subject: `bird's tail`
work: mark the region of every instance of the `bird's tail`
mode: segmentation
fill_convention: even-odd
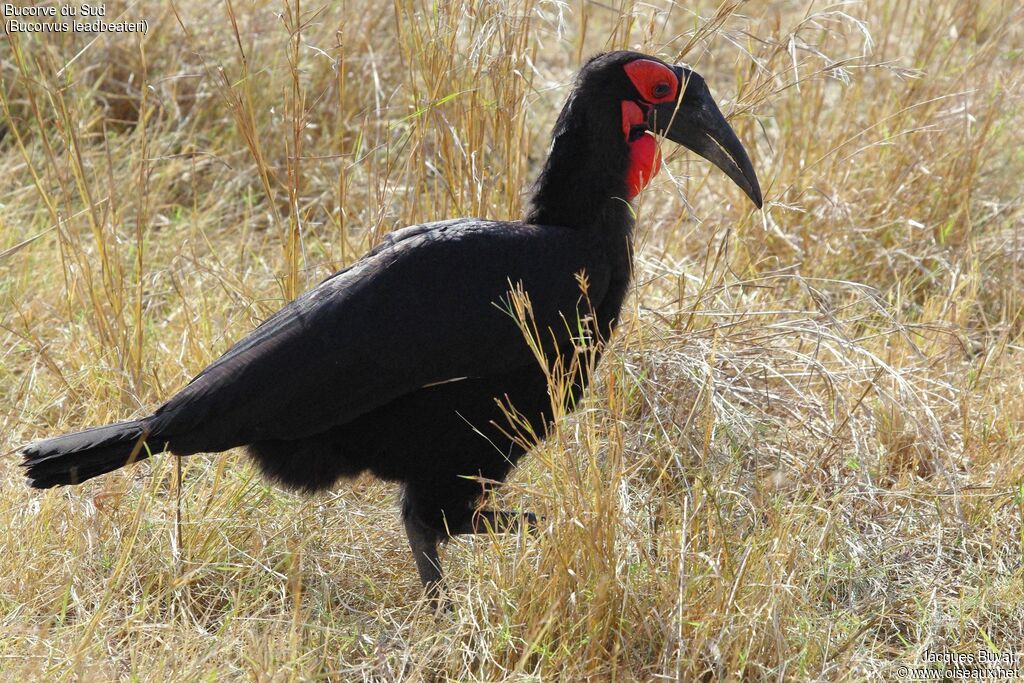
[[[128,421],[91,429],[37,442],[22,449],[23,462],[30,485],[36,488],[48,488],[60,485],[77,484],[163,451],[166,447],[165,441],[152,434],[149,418]]]

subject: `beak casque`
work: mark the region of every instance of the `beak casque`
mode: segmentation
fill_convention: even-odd
[[[745,150],[719,109],[702,77],[691,70],[676,65],[674,69],[679,79],[679,96],[676,101],[657,105],[652,110],[651,130],[687,148],[713,163],[727,174],[760,209],[763,204],[761,190],[751,162]]]

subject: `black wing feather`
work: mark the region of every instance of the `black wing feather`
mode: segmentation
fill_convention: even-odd
[[[569,333],[563,320],[585,311],[575,273],[587,271],[591,304],[596,307],[608,286],[608,268],[588,245],[583,233],[567,228],[467,220],[413,226],[396,232],[354,265],[335,274],[276,313],[207,368],[154,414],[154,427],[169,437],[174,452],[216,451],[260,440],[301,438],[346,422],[427,385],[458,377],[479,377],[501,373],[536,361],[511,316],[500,308],[508,300],[509,283],[522,285],[531,298],[537,326],[568,342]]]

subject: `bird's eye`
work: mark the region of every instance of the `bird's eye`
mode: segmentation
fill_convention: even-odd
[[[656,98],[661,98],[667,96],[670,92],[671,89],[669,84],[663,82],[656,85],[653,90],[653,96]]]

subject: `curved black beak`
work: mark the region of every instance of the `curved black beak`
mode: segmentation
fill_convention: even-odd
[[[715,103],[703,78],[698,74],[684,67],[674,66],[674,70],[679,78],[681,96],[677,101],[654,106],[650,113],[650,128],[655,132],[691,150],[718,166],[742,189],[758,208],[763,206],[762,195],[757,178],[747,153]]]

